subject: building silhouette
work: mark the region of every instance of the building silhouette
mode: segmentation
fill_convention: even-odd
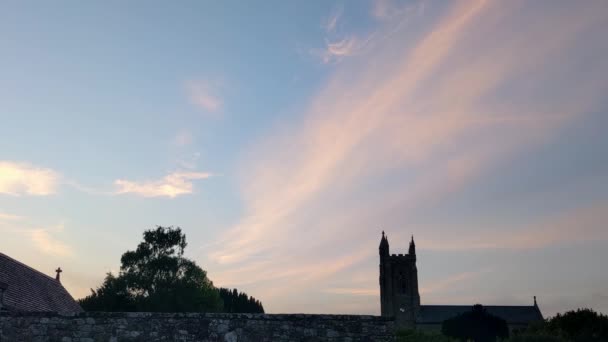
[[[62,285],[60,281],[60,273],[63,271],[58,267],[55,277],[51,277],[28,266],[0,252],[0,311],[27,312],[83,312],[82,308],[79,305]]]
[[[380,273],[379,278],[381,310],[381,315],[395,318],[396,324],[400,327],[439,330],[444,321],[465,312],[472,310],[472,305],[421,305],[418,284],[418,279],[416,261],[416,246],[412,235],[407,254],[390,254],[388,238],[383,231],[379,247],[380,262],[379,269]],[[535,298],[533,305],[525,306],[484,306],[487,312],[506,321],[510,329],[521,328],[535,321],[544,320]]]

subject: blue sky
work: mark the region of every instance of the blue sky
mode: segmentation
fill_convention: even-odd
[[[0,12],[0,223],[0,251],[50,274],[58,265],[64,269],[63,284],[78,298],[101,283],[105,272],[118,270],[120,255],[140,242],[142,232],[157,225],[181,226],[188,238],[187,254],[203,267],[217,286],[237,287],[262,300],[268,312],[379,313],[377,250],[381,230],[387,231],[393,253],[405,253],[410,234],[416,236],[421,301],[428,304],[530,304],[535,294],[545,315],[583,306],[608,312],[608,274],[601,271],[608,256],[608,141],[605,132],[608,125],[608,44],[602,33],[608,30],[608,10],[604,2],[380,1],[317,2],[268,1],[250,5],[235,1],[211,2],[7,2]]]

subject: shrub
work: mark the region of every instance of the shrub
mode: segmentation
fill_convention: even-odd
[[[497,338],[504,339],[509,336],[509,332],[507,324],[505,320],[499,317],[490,314],[479,304],[473,306],[472,310],[461,314],[457,316],[447,320],[442,323],[442,333],[447,336],[452,337],[461,341],[490,342],[496,341]]]
[[[438,332],[432,332],[416,330],[410,329],[405,330],[401,330],[396,333],[396,341],[399,342],[449,342],[456,341]]]

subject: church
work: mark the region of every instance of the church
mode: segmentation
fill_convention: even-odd
[[[62,285],[60,279],[61,268],[57,268],[55,278],[51,277],[20,262],[0,252],[0,312],[4,311],[15,312],[82,312],[83,310],[79,305]]]
[[[421,305],[418,284],[416,261],[416,248],[413,236],[409,245],[408,254],[390,254],[388,238],[383,231],[379,247],[380,263],[380,272],[379,279],[381,303],[381,315],[395,318],[396,324],[401,327],[429,330],[440,330],[442,322],[472,309],[473,304],[469,305]],[[506,321],[510,330],[522,328],[535,321],[544,320],[535,298],[533,305],[525,306],[483,306],[491,315],[498,316]]]

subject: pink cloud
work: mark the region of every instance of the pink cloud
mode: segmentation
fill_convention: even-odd
[[[22,217],[20,216],[4,213],[0,212],[0,221],[17,221],[22,219]]]
[[[218,93],[218,86],[212,86],[209,82],[197,81],[192,81],[187,83],[187,88],[189,96],[191,102],[207,112],[216,112],[220,110],[223,106],[223,102],[221,98]]]
[[[278,277],[291,286],[268,290],[269,297],[276,293],[292,293],[309,285],[308,279],[315,279],[316,287],[349,289],[370,287],[331,286],[338,274],[347,274],[374,256],[375,243],[360,243],[376,237],[381,224],[406,224],[389,215],[397,211],[404,216],[473,184],[489,168],[502,160],[552,138],[559,129],[593,109],[606,91],[606,80],[598,74],[579,81],[568,97],[558,98],[549,103],[543,100],[509,101],[491,96],[500,85],[514,85],[528,81],[543,90],[556,72],[568,73],[557,66],[570,56],[575,39],[602,20],[601,11],[590,9],[544,13],[543,22],[520,16],[515,4],[481,1],[461,1],[454,4],[442,19],[416,37],[402,27],[392,35],[395,25],[390,23],[378,34],[386,39],[379,40],[373,49],[363,51],[349,63],[338,66],[333,76],[302,112],[299,121],[282,124],[265,136],[242,163],[241,181],[245,215],[214,244],[205,249],[217,281],[229,283],[240,276],[246,278],[249,287],[263,289],[266,279]],[[608,71],[608,61],[599,61],[597,67]],[[421,245],[438,243],[424,236]],[[327,270],[324,266],[327,260],[338,260]],[[349,51],[345,43],[335,51]],[[412,47],[403,46],[403,41],[414,41]],[[399,178],[389,186],[384,179]],[[567,12],[569,25],[561,25]],[[286,306],[270,299],[269,305]],[[512,246],[525,243],[513,240]]]
[[[193,193],[194,189],[193,180],[197,180],[209,178],[212,174],[201,172],[174,172],[159,180],[147,181],[132,181],[119,179],[114,182],[117,188],[115,194],[126,194],[130,193],[144,197],[165,197],[174,198],[181,195]]]
[[[589,206],[576,209],[550,217],[543,218],[537,222],[515,227],[488,227],[482,231],[460,232],[457,237],[446,239],[442,236],[428,236],[420,238],[419,243],[424,249],[437,250],[468,251],[478,249],[498,250],[503,249],[535,249],[567,243],[608,240],[608,232],[604,227],[608,219],[608,203],[595,203]]]
[[[330,33],[336,31],[338,24],[343,13],[343,7],[341,6],[335,8],[330,15],[321,26],[326,32]]]
[[[192,144],[193,140],[193,136],[191,132],[187,130],[180,130],[175,136],[173,140],[173,144],[179,147],[184,147],[189,145]]]
[[[43,196],[50,195],[56,192],[59,180],[59,174],[51,169],[37,167],[29,164],[9,161],[0,161],[0,194],[17,195],[26,195]]]

